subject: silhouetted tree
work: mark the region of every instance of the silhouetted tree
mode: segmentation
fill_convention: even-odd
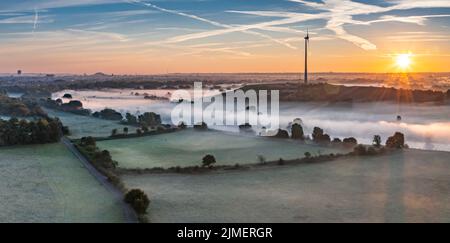
[[[216,163],[216,160],[214,156],[212,155],[207,155],[203,158],[202,163],[203,167],[212,167],[212,165]]]
[[[113,129],[111,133],[112,138],[113,137],[117,135],[118,131],[117,129]]]
[[[401,132],[396,132],[394,135],[394,136],[389,137],[386,142],[386,147],[390,148],[401,149],[405,147],[405,141],[404,134],[400,133]]]
[[[138,117],[138,121],[141,126],[156,126],[161,125],[162,121],[161,120],[161,116],[153,112],[146,112]]]
[[[382,142],[381,140],[381,136],[379,135],[375,135],[373,139],[373,145],[377,147],[380,147]]]
[[[292,125],[291,134],[292,132],[292,139],[297,139],[304,140],[304,134],[303,127],[299,124],[296,123]]]
[[[318,127],[314,127],[312,137],[314,142],[323,144],[330,143],[331,141],[331,139],[329,135],[324,133],[323,129],[322,129]]]
[[[122,114],[112,109],[107,108],[99,112],[96,112],[92,115],[95,117],[108,120],[112,120],[119,121],[123,119]]]

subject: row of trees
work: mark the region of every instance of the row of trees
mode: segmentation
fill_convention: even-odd
[[[124,124],[137,126],[146,127],[158,126],[162,124],[161,116],[160,115],[153,112],[145,112],[145,113],[141,115],[135,116],[129,113],[126,114],[125,119],[122,123]]]
[[[55,119],[49,118],[43,118],[36,121],[19,120],[15,118],[8,121],[0,120],[0,146],[23,145],[33,144],[37,144],[54,143],[59,141],[62,136],[69,133],[68,128],[63,126],[60,120],[56,118]]]
[[[314,127],[311,137],[305,136],[303,128],[300,124],[294,123],[291,127],[291,133],[290,137],[287,130],[280,129],[277,131],[276,138],[282,138],[286,139],[289,138],[297,140],[307,140],[311,139],[313,141],[318,144],[322,144],[329,145],[327,144],[338,145],[342,145],[346,146],[351,147],[357,146],[358,142],[354,137],[345,138],[342,140],[338,138],[331,139],[330,135],[324,133],[324,130],[319,127]]]
[[[330,135],[324,133],[324,130],[318,127],[314,127],[313,132],[311,138],[315,143],[329,145],[327,144],[338,145],[343,145],[349,147],[355,147],[358,143],[357,139],[353,138],[354,137],[345,138],[342,140],[338,138],[331,139]],[[300,124],[296,123],[291,126],[291,137],[286,130],[279,129],[275,137],[282,138],[290,138],[300,140],[304,140],[309,139],[304,133],[303,127]],[[395,148],[400,149],[406,147],[405,142],[404,133],[396,132],[393,136],[389,137],[386,142],[386,147],[391,148]],[[380,147],[382,143],[381,136],[375,135],[373,138],[373,145],[376,147]]]
[[[118,163],[112,159],[110,152],[106,150],[100,150],[97,146],[95,138],[91,137],[83,137],[76,145],[79,151],[83,153],[95,167],[108,177],[111,182],[115,183],[116,186],[123,186],[123,185],[119,177],[116,175],[115,170],[117,167]],[[130,205],[136,212],[141,220],[145,214],[148,208],[150,201],[147,195],[142,190],[138,189],[132,189],[127,192],[124,197],[124,201]]]
[[[83,137],[79,142],[77,145],[78,149],[87,157],[88,157],[91,162],[92,163],[98,168],[107,169],[107,170],[111,169],[115,169],[117,167],[118,163],[112,159],[112,157],[109,151],[107,150],[99,150],[99,149],[96,144],[96,140],[92,137]]]
[[[60,110],[65,112],[69,112],[74,114],[86,116],[90,116],[91,114],[91,110],[83,108],[83,104],[81,101],[77,100],[72,100],[66,103],[64,103],[62,99],[59,99],[53,100],[50,98],[46,98],[48,99],[42,99],[40,104],[51,109]]]

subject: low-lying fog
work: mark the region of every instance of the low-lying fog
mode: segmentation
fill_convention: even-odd
[[[353,136],[361,143],[370,144],[374,135],[382,135],[383,142],[396,131],[404,133],[409,146],[413,148],[450,151],[450,105],[443,106],[412,104],[376,103],[345,105],[326,105],[314,103],[302,103],[293,102],[280,104],[280,128],[286,128],[290,122],[297,118],[302,120],[306,135],[310,134],[315,126],[323,128],[332,138],[337,137],[341,138]],[[81,100],[86,108],[97,111],[107,107],[124,113],[129,112],[133,114],[151,111],[161,114],[164,122],[169,123],[172,109],[177,105],[166,100],[154,100],[144,99],[142,93],[169,98],[169,90],[123,90],[119,91],[65,91],[54,94],[53,98],[59,98],[66,92],[72,93],[74,99]],[[232,131],[238,131],[237,127],[214,126],[213,129]],[[402,117],[401,121],[397,121],[397,115]],[[218,93],[218,90],[211,93]],[[134,94],[139,91],[139,95]]]

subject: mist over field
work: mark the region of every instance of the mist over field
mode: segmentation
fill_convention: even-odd
[[[384,141],[397,131],[405,134],[408,145],[413,148],[450,151],[450,107],[443,105],[415,104],[399,104],[382,102],[378,103],[358,103],[342,105],[330,105],[317,103],[281,102],[279,114],[280,128],[287,129],[290,122],[297,118],[302,120],[306,134],[310,134],[315,126],[323,128],[332,138],[337,137],[341,138],[353,136],[363,143],[370,144],[374,135],[381,135]],[[133,95],[137,92],[169,98],[173,90],[107,90],[105,91],[64,91],[53,94],[53,98],[61,97],[65,92],[69,92],[77,99],[83,102],[85,108],[97,111],[107,108],[112,108],[124,114],[128,112],[135,114],[149,111],[161,114],[164,123],[171,123],[171,112],[177,104],[164,101],[147,100],[140,95]],[[238,126],[209,126],[214,129],[238,132]],[[256,111],[250,109],[249,116],[258,116]],[[216,95],[219,91],[210,91],[207,95]],[[402,117],[402,121],[397,121],[397,115]],[[260,128],[254,128],[259,134]]]

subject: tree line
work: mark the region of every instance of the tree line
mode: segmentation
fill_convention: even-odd
[[[13,118],[7,121],[3,120],[0,120],[0,146],[24,145],[35,144],[39,144],[52,143],[59,142],[62,136],[69,133],[68,127],[64,127],[60,120],[56,118],[55,119],[46,117],[48,118],[42,118],[35,121],[20,120],[16,118]]]

